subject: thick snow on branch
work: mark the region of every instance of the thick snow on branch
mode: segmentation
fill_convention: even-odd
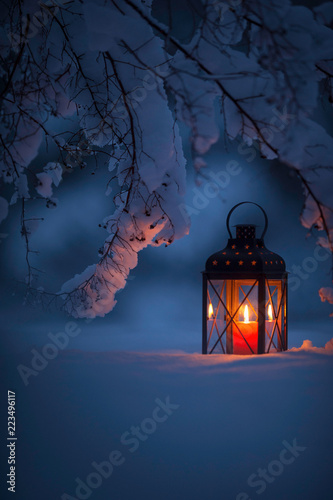
[[[185,163],[177,122],[181,121],[190,128],[194,165],[199,170],[205,166],[204,155],[219,138],[219,124],[216,111],[219,105],[227,140],[240,140],[245,145],[258,144],[262,156],[268,159],[277,158],[296,171],[303,185],[305,198],[301,221],[305,227],[322,231],[317,243],[333,250],[333,205],[331,197],[333,141],[317,108],[320,96],[333,101],[332,85],[333,63],[332,58],[333,32],[330,27],[333,18],[331,4],[324,4],[313,11],[301,6],[292,6],[288,0],[228,2],[203,1],[201,16],[195,15],[195,29],[191,40],[185,44],[173,35],[171,27],[159,22],[157,9],[152,10],[152,1],[129,0],[60,2],[54,7],[32,1],[12,3],[8,21],[0,36],[3,81],[1,114],[2,170],[3,182],[13,182],[15,192],[10,203],[39,196],[51,204],[54,190],[62,180],[63,172],[77,164],[84,166],[83,156],[93,156],[99,162],[99,153],[107,154],[110,177],[116,177],[119,186],[114,191],[114,212],[105,218],[104,225],[109,234],[98,261],[64,284],[60,292],[67,311],[78,317],[102,316],[114,308],[116,292],[125,286],[129,272],[137,265],[138,252],[149,245],[169,244],[186,234],[189,228],[180,209],[185,190]],[[40,173],[30,168],[43,141],[57,145],[60,157],[52,159]],[[75,114],[80,130],[68,134],[67,120]],[[57,120],[59,133],[55,134],[49,125],[51,116]],[[36,26],[36,12],[42,11],[39,30]]]
[[[102,316],[115,306],[115,293],[125,286],[128,274],[137,264],[137,253],[148,245],[170,244],[174,239],[180,238],[188,232],[188,227],[177,208],[185,191],[185,162],[182,151],[178,129],[168,105],[161,78],[156,81],[152,72],[147,73],[147,68],[163,71],[165,56],[161,40],[155,37],[150,26],[133,12],[121,13],[115,8],[100,7],[87,2],[84,9],[88,35],[88,49],[93,69],[93,62],[102,51],[106,67],[113,80],[99,86],[98,93],[102,101],[110,101],[110,109],[101,111],[102,115],[85,111],[90,99],[83,93],[74,98],[79,105],[87,134],[92,143],[114,144],[114,151],[108,169],[116,172],[121,190],[115,197],[116,211],[104,220],[105,226],[110,235],[105,242],[103,254],[97,266],[91,266],[64,285],[60,293],[66,293],[66,308],[76,316]],[[142,106],[139,97],[145,89],[142,82],[147,82],[148,87]],[[145,66],[141,68],[137,61],[141,58],[145,60]],[[112,100],[109,99],[108,92],[112,92]],[[133,106],[133,102],[138,102],[137,107]]]

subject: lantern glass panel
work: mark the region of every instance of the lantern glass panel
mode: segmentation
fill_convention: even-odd
[[[235,354],[250,354],[257,353],[258,345],[258,281],[254,279],[248,279],[244,280],[232,280],[230,283],[231,291],[231,306],[230,311],[233,318],[228,329],[227,340],[228,352]]]
[[[226,302],[226,280],[208,280],[207,289],[207,332],[208,348],[210,349],[215,345],[214,352],[219,353],[226,353],[226,337],[225,333],[226,327],[226,310],[225,306]]]
[[[286,345],[285,331],[286,311],[286,284],[285,280],[266,280],[266,291],[265,314],[265,352],[271,352],[284,350]]]

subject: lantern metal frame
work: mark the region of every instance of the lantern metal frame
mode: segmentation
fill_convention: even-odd
[[[205,271],[203,271],[202,336],[202,354],[212,354],[219,350],[224,354],[261,354],[288,349],[288,276],[284,261],[280,256],[272,252],[265,247],[263,238],[266,233],[268,225],[267,215],[261,206],[252,202],[241,202],[232,208],[228,215],[226,223],[228,231],[230,237],[226,248],[214,254],[207,260]],[[233,238],[230,228],[230,218],[234,210],[245,203],[253,204],[261,210],[265,218],[265,225],[262,235],[258,240],[255,236],[255,225],[236,225],[236,238]],[[245,323],[237,320],[242,307],[247,304],[254,318],[253,327],[257,334],[252,336],[252,344],[242,330]],[[209,307],[213,307],[213,296],[216,303],[214,314],[209,317]],[[272,319],[267,319],[267,312],[270,308]],[[255,304],[250,298],[251,294],[256,296]],[[241,347],[236,347],[236,340]],[[239,298],[240,290],[243,295]]]

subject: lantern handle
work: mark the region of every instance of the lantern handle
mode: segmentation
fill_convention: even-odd
[[[266,233],[268,226],[268,219],[267,215],[265,211],[261,206],[254,202],[249,201],[245,201],[237,204],[232,208],[228,214],[226,221],[227,229],[230,237],[232,240],[232,235],[229,224],[230,220],[230,218],[235,209],[244,204],[252,204],[258,207],[262,212],[264,216],[265,220],[265,226],[262,234],[260,239],[263,239]]]

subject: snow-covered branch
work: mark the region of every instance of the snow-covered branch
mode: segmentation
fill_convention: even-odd
[[[129,272],[137,265],[138,252],[149,245],[169,244],[189,231],[189,227],[179,208],[185,191],[185,162],[177,123],[183,122],[190,128],[194,164],[204,169],[204,155],[219,138],[220,125],[216,118],[216,107],[220,106],[226,140],[241,140],[245,145],[257,144],[263,157],[270,159],[277,158],[296,171],[304,187],[305,200],[301,220],[305,227],[323,232],[317,243],[333,250],[333,210],[331,194],[333,141],[317,111],[319,99],[324,95],[327,103],[332,102],[332,28],[333,9],[327,3],[311,11],[304,7],[291,5],[289,0],[267,2],[263,0],[218,3],[214,0],[203,0],[199,16],[196,10],[195,25],[191,39],[185,43],[172,32],[172,25],[162,23],[152,1],[128,0],[58,2],[58,4],[16,1],[8,9],[7,24],[2,27],[0,56],[3,82],[1,111],[2,177],[4,183],[13,183],[15,192],[11,202],[44,198],[49,203],[54,203],[53,192],[69,168],[85,167],[84,156],[94,156],[96,162],[102,164],[106,158],[111,180],[117,178],[118,186],[114,194],[114,212],[106,216],[103,227],[109,233],[97,262],[64,284],[59,294],[68,312],[79,317],[102,316],[114,308],[116,292],[125,286]],[[33,163],[44,140],[57,147],[58,155],[39,173]],[[32,287],[35,274],[28,258],[29,277],[28,284]],[[57,134],[53,133],[49,123],[51,117],[57,120]],[[69,132],[68,122],[77,122],[77,130]],[[31,252],[26,230],[27,256]]]

